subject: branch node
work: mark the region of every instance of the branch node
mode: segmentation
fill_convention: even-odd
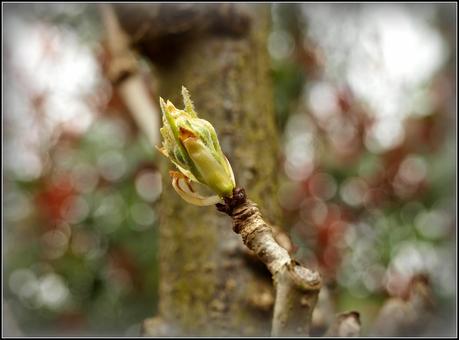
[[[301,289],[305,291],[314,290],[320,290],[321,286],[321,279],[320,274],[316,271],[311,270],[302,266],[297,262],[293,260],[288,266],[288,272],[293,282]]]
[[[224,197],[224,200],[225,204],[221,204],[221,203],[216,204],[217,210],[225,213],[231,217],[233,217],[233,213],[236,208],[246,203],[247,198],[246,193],[244,188],[237,187],[233,189],[233,193],[231,197]]]

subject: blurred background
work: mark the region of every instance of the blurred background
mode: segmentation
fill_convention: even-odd
[[[456,286],[456,168],[456,20],[454,4],[359,5],[319,4],[271,4],[272,25],[266,47],[270,53],[276,115],[282,143],[278,200],[284,211],[284,223],[298,248],[297,257],[319,268],[325,278],[336,283],[337,300],[341,310],[358,309],[364,317],[364,328],[388,297],[403,297],[414,274],[428,274],[438,310],[439,327],[446,336],[454,334]],[[4,4],[3,45],[3,163],[3,311],[5,335],[101,334],[106,335],[138,335],[142,320],[155,314],[157,307],[158,268],[157,257],[158,202],[162,189],[157,163],[159,155],[137,125],[112,87],[105,67],[107,56],[99,8],[84,4]],[[145,75],[156,105],[154,72]]]

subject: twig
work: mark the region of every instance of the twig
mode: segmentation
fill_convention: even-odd
[[[240,234],[245,245],[256,254],[267,267],[272,274],[276,290],[272,328],[272,336],[302,336],[309,335],[312,313],[317,301],[321,285],[320,275],[316,272],[304,267],[292,258],[288,252],[277,242],[273,236],[272,227],[264,221],[256,204],[246,198],[245,190],[241,188],[235,188],[231,198],[225,198],[225,204],[217,204],[217,209],[229,215],[233,220],[233,229],[236,233]]]

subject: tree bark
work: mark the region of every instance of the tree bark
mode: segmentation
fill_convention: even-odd
[[[233,167],[237,184],[245,188],[249,197],[258,204],[265,219],[278,225],[280,213],[276,190],[278,140],[273,109],[268,55],[265,49],[269,25],[269,8],[265,5],[218,4],[211,5],[195,4],[195,10],[175,4],[164,5],[142,4],[140,12],[130,5],[118,6],[118,14],[124,27],[132,36],[139,35],[138,46],[154,63],[159,79],[159,95],[176,103],[180,102],[181,85],[186,86],[192,95],[196,110],[201,117],[212,122],[216,129],[224,151]],[[161,212],[159,261],[160,265],[160,313],[162,320],[180,335],[269,335],[271,329],[273,290],[269,272],[263,265],[248,254],[239,238],[231,229],[231,221],[213,207],[195,207],[184,202],[172,189],[167,171],[172,167],[165,159],[162,168],[164,177]],[[166,21],[171,12],[184,19],[175,21],[179,27],[174,31],[152,32],[164,26],[149,27],[144,18],[154,16]],[[174,7],[179,8],[175,12],[170,9]]]
[[[240,235],[244,244],[257,255],[259,259],[263,262],[271,273],[275,284],[276,295],[275,302],[271,336],[309,336],[313,311],[317,302],[318,296],[321,286],[321,279],[319,273],[311,270],[303,266],[293,258],[285,248],[274,238],[273,229],[263,218],[256,204],[247,199],[244,188],[234,188],[232,197],[224,197],[225,204],[217,203],[217,209],[229,215],[233,221],[233,231]]]

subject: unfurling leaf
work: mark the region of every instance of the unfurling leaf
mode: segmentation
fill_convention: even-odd
[[[230,197],[235,186],[234,175],[231,166],[222,151],[214,128],[209,122],[198,117],[187,89],[182,86],[182,93],[185,109],[181,110],[176,108],[168,99],[167,103],[160,97],[160,104],[163,115],[163,126],[160,130],[163,140],[162,147],[157,149],[171,160],[183,176],[179,176],[174,172],[172,184],[174,188],[184,200],[192,204],[203,205],[215,204],[223,197]],[[193,192],[190,181],[198,182],[207,186],[218,195],[207,198]]]

